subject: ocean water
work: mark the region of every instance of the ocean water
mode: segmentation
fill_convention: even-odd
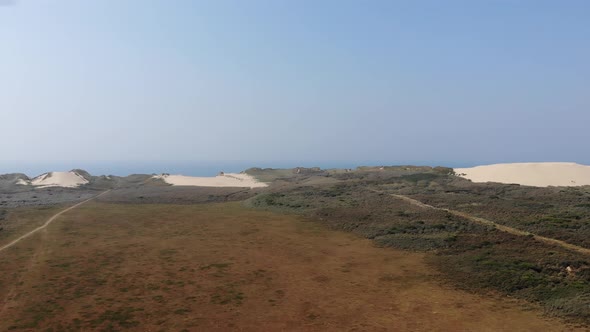
[[[316,162],[312,161],[230,161],[176,162],[155,162],[151,161],[141,162],[120,162],[116,161],[108,162],[7,162],[0,161],[0,174],[13,173],[23,173],[32,177],[51,171],[68,171],[74,169],[83,169],[94,175],[107,175],[126,176],[132,174],[157,174],[166,173],[193,176],[214,176],[221,172],[239,172],[252,167],[269,168],[321,167],[322,169],[337,168],[355,168],[359,166],[405,165],[422,165],[435,166],[442,165],[452,167],[462,167],[473,166],[472,164],[416,161],[412,162],[396,161],[370,161],[334,162],[320,161]]]
[[[32,177],[51,171],[68,171],[74,169],[82,169],[87,171],[93,175],[107,175],[126,176],[132,174],[159,174],[164,173],[188,175],[189,176],[215,176],[221,171],[229,173],[233,172],[237,173],[252,167],[269,168],[319,167],[326,168],[353,168],[361,164],[337,163],[292,162],[172,162],[168,163],[164,162],[67,162],[47,163],[25,162],[0,162],[0,174],[13,173],[23,173]]]

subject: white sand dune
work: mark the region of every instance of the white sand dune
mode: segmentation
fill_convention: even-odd
[[[499,164],[471,167],[473,168],[458,168],[454,169],[455,173],[474,182],[493,182],[524,185],[540,187],[555,186],[579,186],[590,185],[590,166],[564,162],[542,162],[540,163],[521,163]]]
[[[217,187],[245,187],[252,188],[267,187],[268,185],[247,174],[225,173],[225,174],[212,177],[194,177],[179,175],[171,175],[165,174],[154,176],[157,179],[161,179],[170,185],[183,186]]]
[[[79,174],[75,172],[72,171],[68,172],[53,172],[45,173],[36,177],[29,181],[21,180],[18,181],[17,184],[26,185],[31,185],[39,188],[56,187],[61,187],[74,188],[88,183],[89,181]]]
[[[29,181],[22,179],[18,179],[16,182],[16,184],[21,185],[29,185],[31,184],[30,181]]]

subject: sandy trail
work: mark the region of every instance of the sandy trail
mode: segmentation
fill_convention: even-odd
[[[54,215],[50,218],[41,226],[25,234],[6,245],[0,248],[0,252],[4,251],[4,250],[9,248],[39,231],[44,229],[59,217],[65,213],[74,209],[82,205],[103,195],[109,192],[111,190],[108,190],[98,195],[67,208]]]
[[[447,212],[456,216],[462,217],[471,221],[481,224],[493,227],[501,231],[515,235],[522,236],[533,236],[534,239],[548,244],[560,246],[566,249],[572,250],[583,254],[590,255],[590,249],[579,246],[560,240],[537,235],[511,227],[497,223],[491,220],[479,217],[473,216],[467,213],[459,211],[444,208],[440,208],[424,203],[412,198],[403,195],[387,193],[391,196],[405,201],[415,206],[422,208],[438,210]],[[383,193],[382,191],[374,190],[374,192]]]

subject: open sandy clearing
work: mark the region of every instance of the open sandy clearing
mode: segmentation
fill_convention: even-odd
[[[169,184],[177,186],[189,186],[212,187],[241,187],[254,188],[267,187],[267,184],[259,181],[251,175],[234,173],[225,173],[214,177],[195,177],[179,175],[172,175],[164,174],[153,177],[156,179],[160,179]]]
[[[26,181],[21,179],[17,181],[17,184],[24,185],[31,185],[40,188],[57,187],[74,188],[89,183],[89,181],[81,175],[73,171],[67,172],[51,172],[40,175],[36,177],[29,181]]]
[[[334,232],[301,218],[244,209],[239,203],[188,205],[154,205],[107,204],[91,202],[64,215],[40,232],[6,250],[0,257],[0,271],[15,271],[0,276],[0,330],[51,330],[212,331],[240,330],[245,331],[336,331],[351,330],[374,331],[490,331],[507,330],[530,331],[561,331],[565,328],[559,321],[543,318],[534,310],[525,310],[521,302],[474,295],[444,287],[436,282],[437,274],[424,263],[424,255],[374,247],[371,242],[346,233]]]
[[[555,186],[577,186],[590,185],[590,166],[587,166],[574,163],[556,162],[547,162],[545,163],[521,163],[499,164],[479,166],[468,168],[457,168],[453,170],[459,175],[475,182],[493,182],[524,185],[540,187]]]

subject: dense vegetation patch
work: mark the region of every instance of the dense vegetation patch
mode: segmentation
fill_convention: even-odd
[[[536,234],[567,241],[582,246],[590,247],[590,188],[537,188],[514,185],[492,184],[476,184],[455,176],[447,170],[393,168],[389,170],[360,171],[333,175],[343,181],[337,185],[321,186],[284,187],[251,199],[246,203],[254,207],[307,215],[333,228],[349,231],[374,240],[378,245],[418,251],[433,251],[430,262],[446,275],[449,281],[458,286],[472,291],[493,290],[542,304],[548,312],[590,322],[590,260],[586,256],[536,241],[531,237],[511,235],[439,210],[420,208],[402,200],[391,197],[389,193],[401,194],[438,207],[462,211]]]

